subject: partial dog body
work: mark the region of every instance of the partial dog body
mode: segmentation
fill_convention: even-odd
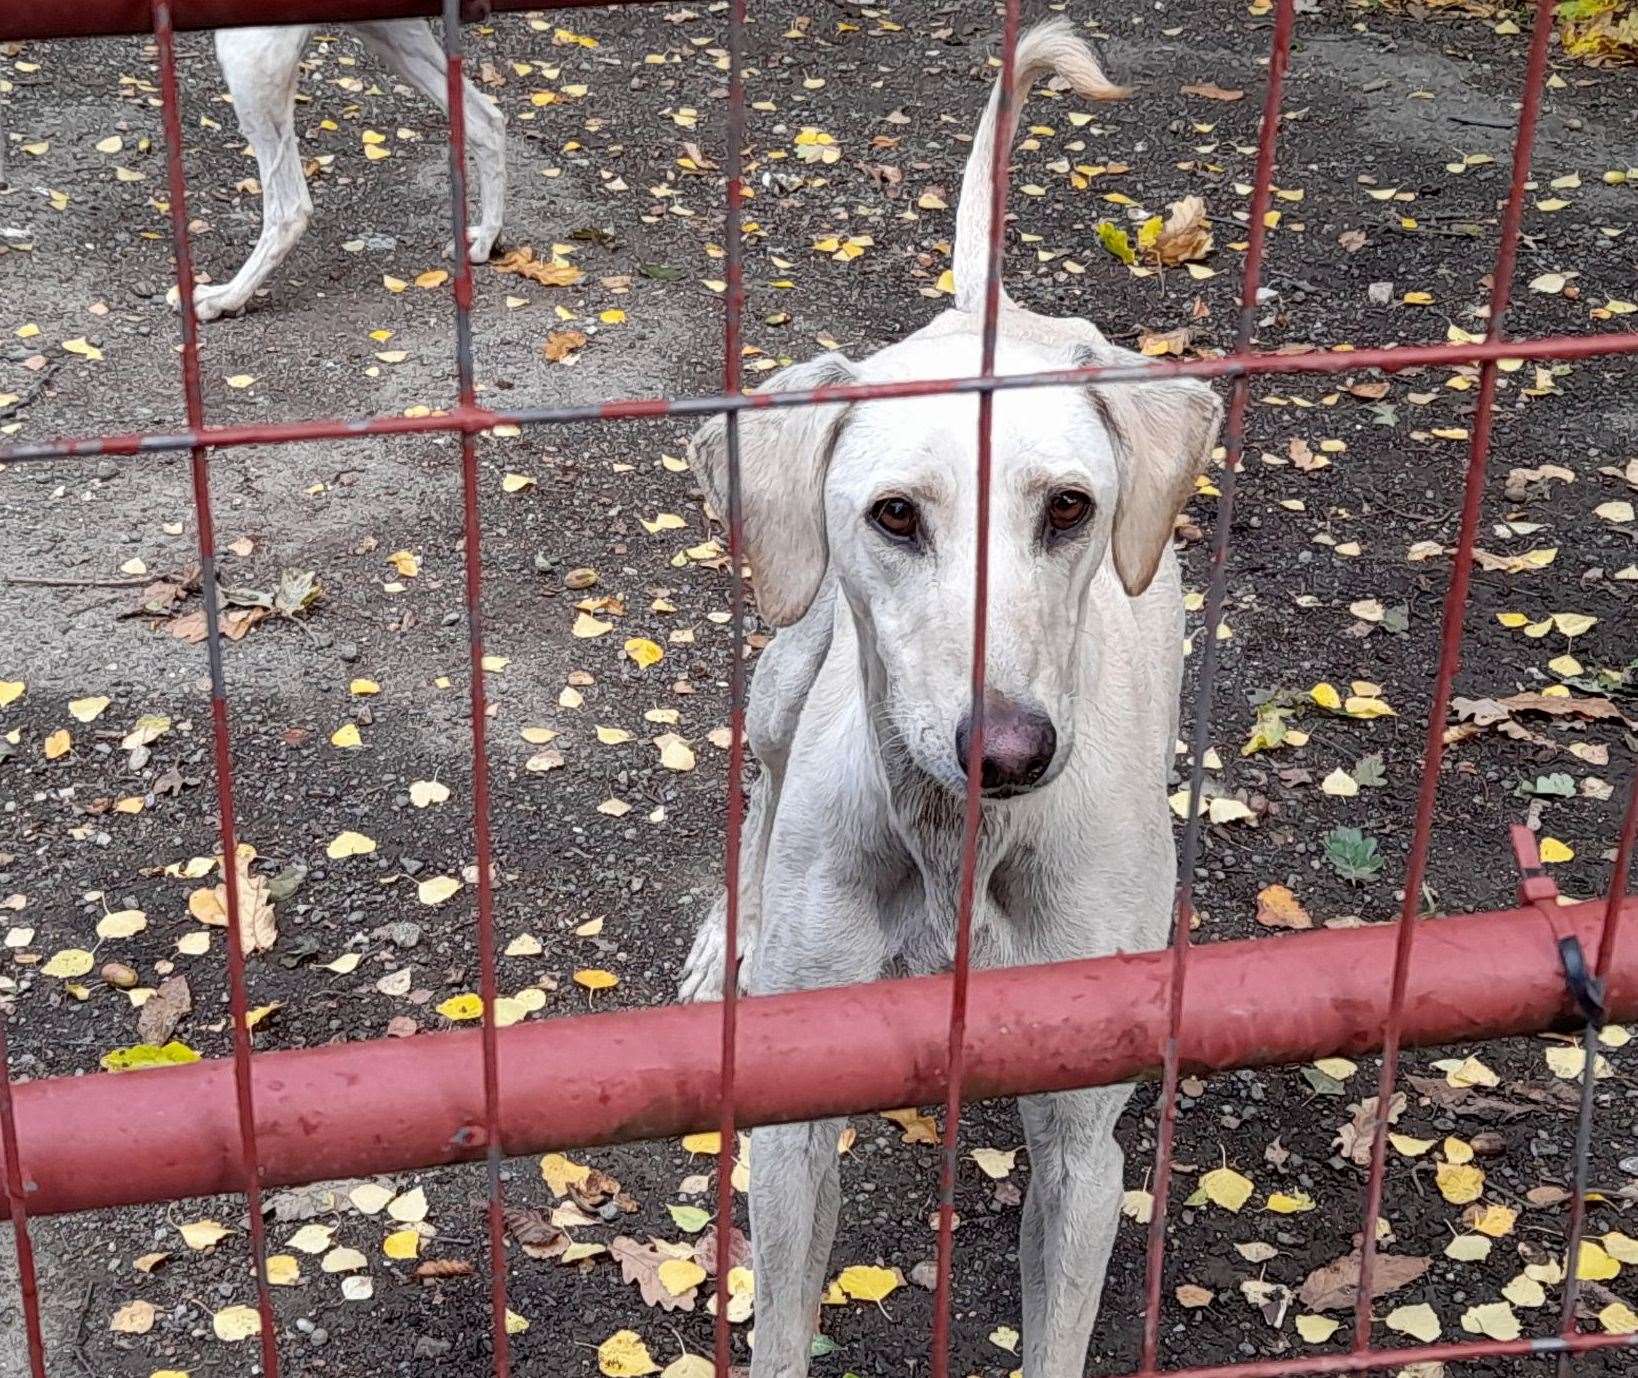
[[[294,116],[301,56],[317,26],[293,25],[217,31],[216,47],[243,133],[254,147],[262,190],[264,224],[253,252],[229,282],[194,289],[195,311],[201,321],[240,311],[301,239],[313,212],[297,143]],[[467,138],[476,175],[478,219],[467,231],[470,261],[483,263],[489,256],[502,225],[506,188],[505,119],[494,103],[468,80],[464,83]],[[448,113],[444,52],[424,20],[393,20],[350,24],[372,55]]]
[[[1183,610],[1171,525],[1213,445],[1222,409],[1208,387],[1185,379],[998,393],[994,396],[988,657],[983,762],[968,759],[978,399],[945,396],[741,414],[741,469],[748,556],[761,610],[780,629],[754,673],[747,737],[763,769],[752,792],[740,878],[745,989],[760,995],[872,980],[885,972],[947,969],[954,946],[967,769],[984,772],[971,952],[976,966],[1040,963],[1160,947],[1167,932],[1176,867],[1165,795],[1182,677]],[[1118,1219],[1124,1165],[1112,1131],[1130,1092],[1122,1087],[1026,1097],[1020,1103],[1032,1170],[1021,1233],[1025,1378],[1068,1378],[1081,1372]],[[804,1376],[838,1215],[838,1120],[753,1130],[751,1218],[757,1297],[754,1378]],[[956,309],[858,365],[832,354],[785,371],[770,388],[977,374],[997,100],[993,97],[966,167],[955,251]],[[1003,301],[997,373],[1143,362],[1082,321],[1041,317]],[[1018,47],[1018,92],[1047,70],[1063,74],[1083,97],[1119,97],[1069,26],[1060,20],[1030,32]],[[726,966],[720,902],[699,933],[682,988],[685,999],[715,996]],[[727,458],[720,419],[697,435],[692,458],[719,513],[726,510]]]

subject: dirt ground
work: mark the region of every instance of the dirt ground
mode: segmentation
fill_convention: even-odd
[[[304,614],[257,623],[227,651],[240,830],[278,894],[278,941],[250,970],[261,1050],[446,1028],[438,1005],[477,986],[471,885],[428,907],[416,887],[472,866],[458,447],[444,439],[399,438],[228,450],[211,459],[211,492],[229,586],[272,592],[285,569],[314,573],[324,596]],[[491,730],[502,983],[547,1017],[670,1000],[692,930],[718,884],[723,823],[727,588],[683,454],[688,428],[666,421],[552,429],[480,442]],[[128,965],[143,990],[181,973],[192,995],[174,1036],[208,1057],[228,1051],[222,933],[195,921],[209,879],[164,874],[217,850],[203,647],[174,635],[199,599],[178,589],[165,617],[134,617],[150,585],[195,563],[185,456],[5,466],[0,477],[0,681],[27,686],[0,696],[0,862],[13,1077],[76,1075],[139,1039],[134,1001],[97,978],[47,974],[64,949]],[[1260,934],[1259,893],[1286,885],[1315,923],[1382,922],[1397,912],[1476,375],[1461,368],[1254,386],[1214,718],[1210,792],[1246,806],[1204,833],[1201,941]],[[502,248],[560,249],[586,276],[565,289],[478,269],[477,376],[504,406],[709,392],[719,384],[723,5],[575,11],[567,21],[510,16],[470,34],[474,63],[508,118],[512,189]],[[1425,903],[1436,911],[1507,906],[1516,891],[1506,824],[1536,826],[1565,895],[1603,892],[1638,720],[1638,411],[1630,363],[1594,360],[1503,374],[1481,542],[1457,694],[1474,701],[1566,689],[1463,736],[1449,751]],[[1307,4],[1291,64],[1260,344],[1270,347],[1429,341],[1481,330],[1526,38],[1523,15],[1479,5],[1429,11]],[[751,376],[830,346],[861,357],[937,312],[959,176],[1000,31],[988,6],[753,6],[747,335]],[[1013,183],[1008,285],[1033,308],[1094,318],[1118,341],[1182,328],[1190,355],[1229,347],[1270,17],[1236,3],[1066,6],[1137,94],[1117,107],[1034,96]],[[0,197],[0,441],[177,425],[181,415],[152,45],[137,40],[0,47],[0,91],[13,181]],[[208,416],[217,423],[433,408],[453,399],[450,286],[417,287],[447,236],[441,120],[338,35],[314,38],[298,116],[317,219],[251,311],[203,330]],[[1348,1250],[1365,1177],[1338,1136],[1376,1076],[1369,1061],[1186,1082],[1169,1245],[1162,1361],[1171,1366],[1339,1350],[1305,1279]],[[1415,1052],[1387,1184],[1388,1253],[1429,1263],[1377,1311],[1429,1304],[1445,1340],[1504,1293],[1526,1335],[1555,1327],[1560,1289],[1518,1283],[1561,1251],[1575,1084],[1552,1071],[1562,1040]],[[302,1276],[276,1290],[284,1371],[296,1375],[481,1373],[488,1355],[481,1172],[450,1169],[387,1184],[427,1193],[420,1256],[473,1264],[477,1274],[422,1282],[381,1248],[393,1221],[308,1194],[278,1195],[270,1240]],[[54,1375],[253,1374],[254,1345],[216,1339],[212,1314],[252,1300],[241,1201],[224,1199],[42,1222]],[[1510,326],[1517,335],[1621,330],[1637,297],[1638,77],[1554,58]],[[926,1362],[931,1297],[911,1276],[932,1254],[937,1152],[885,1118],[858,1119],[834,1265],[883,1264],[907,1280],[885,1303],[826,1307],[817,1375],[918,1373]],[[590,1374],[609,1334],[637,1330],[660,1366],[710,1344],[705,1303],[649,1308],[605,1252],[569,1265],[511,1250],[516,1372]],[[1003,1375],[1015,1368],[1022,1154],[1001,1180],[962,1160],[953,1351],[959,1373]],[[184,38],[182,75],[198,265],[221,281],[254,243],[260,201],[207,38]],[[710,1205],[710,1162],[671,1142],[585,1154],[636,1206],[568,1230],[578,1243],[690,1238],[666,1207]],[[1591,1233],[1638,1236],[1638,1088],[1618,1031],[1599,1088]],[[1097,221],[1125,224],[1191,193],[1205,198],[1217,246],[1199,267],[1136,277],[1099,246]],[[1141,1320],[1143,1227],[1124,1220],[1093,1345],[1092,1372],[1134,1366]],[[1123,1127],[1129,1189],[1143,1191],[1153,1150],[1153,1092],[1140,1091]],[[1185,583],[1201,591],[1216,502],[1209,484],[1187,509]],[[1011,1106],[985,1105],[962,1126],[966,1146],[1013,1150],[1022,1136]],[[1376,841],[1382,866],[1350,882],[1327,855],[1326,836],[1348,826]],[[357,1272],[335,1275],[287,1241],[305,1223],[365,1255]],[[1228,1164],[1256,1184],[1238,1213],[1194,1197],[1195,1175]],[[1585,1324],[1638,1302],[1637,1261],[1588,1288]],[[1437,1182],[1473,1148],[1485,1178],[1480,1221]],[[533,1159],[507,1165],[510,1204],[557,1204]],[[1261,706],[1307,739],[1242,755]],[[1323,681],[1395,712],[1326,713],[1309,691]],[[1457,1089],[1434,1063],[1478,1055],[1496,1085]],[[608,596],[609,635],[575,638],[577,602]],[[1485,1259],[1447,1257],[1450,1242],[1480,1224],[1496,1233]],[[664,767],[654,740],[674,732],[691,746],[692,770]],[[130,938],[98,939],[99,921],[138,909],[147,924]],[[666,657],[645,671],[621,652],[626,637],[651,638]],[[178,1227],[208,1217],[231,1233],[193,1250]],[[587,336],[562,363],[542,354],[551,332]],[[371,854],[328,857],[343,830],[373,839]],[[153,1307],[142,1334],[110,1325],[135,1301]],[[151,742],[123,745],[144,714],[170,720]],[[591,967],[619,978],[593,998],[571,976]],[[417,806],[422,781],[448,786],[447,801]],[[371,1279],[368,1299],[347,1300],[342,1277]],[[21,1372],[14,1326],[0,1373]],[[1281,1215],[1271,1192],[1315,1203]]]

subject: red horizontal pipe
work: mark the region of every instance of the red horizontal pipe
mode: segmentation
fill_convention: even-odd
[[[328,26],[357,21],[436,16],[442,13],[442,0],[172,0],[173,23],[176,31],[213,29],[252,25],[314,23]],[[153,30],[151,0],[47,0],[43,3],[8,5],[0,16],[0,39],[43,39],[150,34]],[[534,11],[636,3],[654,3],[658,0],[490,0],[486,3],[462,5],[468,18],[480,18],[485,11]]]
[[[1565,1337],[1521,1338],[1509,1341],[1486,1340],[1458,1341],[1392,1348],[1367,1348],[1351,1352],[1300,1356],[1168,1369],[1141,1370],[1130,1378],[1291,1378],[1295,1375],[1322,1375],[1362,1372],[1407,1366],[1470,1362],[1482,1358],[1545,1356],[1567,1352],[1577,1354],[1615,1348],[1638,1348],[1638,1334],[1579,1333]]]
[[[265,1186],[402,1172],[485,1155],[480,1036],[472,1030],[259,1054],[253,1060],[256,1131]],[[16,1086],[14,1111],[31,1216],[239,1191],[241,1182],[232,1062],[224,1058],[172,1069],[48,1079]],[[718,1007],[693,1005],[558,1018],[517,1025],[498,1033],[502,1141],[508,1155],[678,1135],[717,1127],[720,1078]],[[950,978],[932,977],[744,1001],[738,1023],[736,1119],[745,1126],[938,1102],[944,1097]],[[1195,1073],[1367,1053],[1379,1046],[1396,928],[1386,925],[1200,946],[1192,960],[1181,1036],[1182,1066]],[[1135,1080],[1157,1072],[1166,1033],[1168,953],[1158,952],[973,974],[970,990],[966,1082],[974,1099]],[[1540,911],[1530,908],[1429,920],[1420,936],[1409,986],[1406,1046],[1455,1043],[1578,1025],[1561,976],[1554,935]],[[1628,943],[1611,974],[1611,1017],[1638,1019],[1638,944]],[[1593,951],[1605,905],[1586,902],[1563,910],[1565,921]],[[1638,922],[1638,897],[1621,908]]]
[[[1183,361],[1160,361],[1139,365],[1107,365],[991,377],[978,376],[829,386],[813,389],[672,399],[618,399],[597,403],[495,411],[481,406],[449,408],[444,414],[421,417],[387,416],[206,427],[170,433],[131,433],[49,439],[0,449],[0,464],[67,458],[288,443],[392,434],[453,433],[486,430],[498,424],[541,425],[708,415],[732,411],[1053,386],[1154,381],[1173,377],[1222,378],[1262,375],[1326,374],[1458,365],[1502,358],[1538,360],[1638,354],[1638,333],[1597,333],[1588,335],[1439,345],[1407,345],[1355,350],[1320,350],[1302,355],[1262,351]]]

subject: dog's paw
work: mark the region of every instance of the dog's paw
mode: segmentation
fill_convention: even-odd
[[[726,897],[719,896],[710,913],[698,929],[679,984],[679,999],[684,1003],[719,1001],[723,997],[726,944]],[[750,940],[742,917],[740,941],[742,959],[735,963],[736,977],[745,971],[743,959],[750,949]],[[738,987],[742,993],[745,985],[742,979]]]
[[[501,226],[473,225],[467,228],[468,249],[467,254],[469,261],[475,265],[487,262],[491,257]],[[454,255],[455,249],[453,240],[446,242],[444,249],[444,256],[451,259]]]
[[[679,999],[684,1003],[716,1001],[722,999],[724,956],[726,938],[722,905],[719,901],[697,931],[679,986]]]
[[[225,286],[196,286],[193,293],[194,317],[201,322],[210,322],[237,311],[243,305],[235,299],[229,287]],[[168,302],[173,312],[180,312],[180,294],[174,286],[167,295]]]

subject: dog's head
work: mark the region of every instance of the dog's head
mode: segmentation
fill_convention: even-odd
[[[744,411],[739,424],[745,548],[761,613],[777,627],[802,617],[830,570],[858,626],[866,698],[882,751],[960,794],[968,771],[976,541],[979,399],[972,394]],[[982,781],[987,797],[1016,795],[1052,781],[1073,749],[1073,703],[1088,596],[1135,596],[1147,589],[1170,539],[1174,519],[1213,446],[1222,409],[1213,391],[1193,379],[1006,391],[994,394],[990,484],[988,621]],[[783,371],[766,390],[805,390],[828,385],[975,374],[979,363],[975,332],[920,334],[857,365],[834,352]],[[1093,333],[1069,343],[1002,341],[998,373],[1145,361]],[[727,424],[718,416],[696,434],[690,457],[719,516],[728,514]],[[1095,578],[1107,562],[1115,577]]]

